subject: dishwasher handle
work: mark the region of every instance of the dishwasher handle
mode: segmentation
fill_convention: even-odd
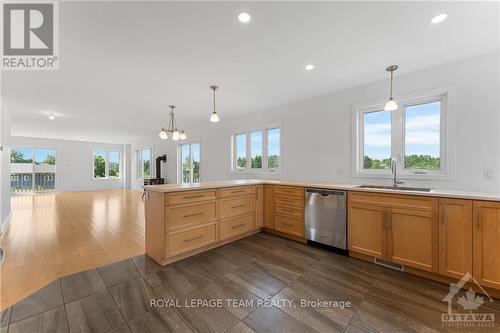
[[[319,194],[323,196],[328,196],[332,195],[337,196],[345,196],[346,192],[345,191],[341,191],[325,189],[307,188],[306,191],[306,193],[315,193]]]

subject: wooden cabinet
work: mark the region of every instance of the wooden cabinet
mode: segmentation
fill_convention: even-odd
[[[491,288],[500,289],[500,202],[478,201],[474,201],[473,206],[473,275],[478,282],[482,285]]]
[[[264,219],[264,186],[260,185],[255,187],[255,217],[254,215],[255,223],[255,228],[261,228],[263,227]]]
[[[399,208],[388,208],[386,220],[387,240],[387,259],[393,262],[431,272],[438,272],[438,221],[437,200],[435,198],[436,210],[422,210]]]
[[[195,191],[185,191],[169,193],[165,193],[164,196],[165,202],[165,206],[190,203],[211,200],[216,200],[216,190],[197,190]]]
[[[386,231],[385,227],[386,215],[386,210],[384,207],[372,205],[349,204],[348,214],[349,218],[348,233],[348,250],[379,258],[384,258],[386,245]]]
[[[220,239],[222,240],[230,238],[247,232],[253,229],[253,215],[246,215],[239,217],[225,220],[221,221],[220,234]]]
[[[163,265],[203,251],[215,246],[255,233],[261,228],[263,221],[263,186],[246,185],[242,186],[203,190],[189,190],[165,193],[147,190],[145,203],[146,225],[146,253],[156,261]]]
[[[468,272],[472,274],[473,270],[473,260],[472,255],[473,251],[472,232],[473,225],[472,200],[451,199],[447,198],[439,198],[439,274],[459,279]]]
[[[438,198],[403,195],[382,194],[362,192],[350,192],[349,197],[348,238],[348,247],[350,251],[357,252],[362,254],[387,260],[423,270],[433,272],[438,272]]]
[[[253,208],[254,202],[254,195],[248,196],[232,198],[224,199],[220,200],[220,219],[224,219],[241,215],[253,213],[254,207]]]
[[[270,185],[264,185],[264,219],[263,223],[264,227],[265,228],[273,230],[274,228],[274,186]]]

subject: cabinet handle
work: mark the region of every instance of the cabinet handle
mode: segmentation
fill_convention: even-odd
[[[245,206],[245,204],[241,204],[241,205],[232,206],[231,208],[233,209],[243,207]]]
[[[184,243],[189,242],[200,239],[204,236],[201,235],[193,238],[187,239],[183,241]]]
[[[235,191],[230,191],[230,193],[238,193],[246,191],[244,190],[233,190]]]
[[[245,225],[245,223],[242,223],[231,227],[231,229],[235,229]]]
[[[197,216],[203,215],[203,212],[198,212],[200,213],[197,213],[185,215],[182,217],[187,218]]]

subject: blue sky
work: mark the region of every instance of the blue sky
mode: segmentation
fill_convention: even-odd
[[[440,127],[440,101],[435,102],[406,107],[405,120],[406,131],[405,142],[405,155],[418,154],[430,155],[434,157],[439,157],[440,147],[440,137],[439,133]],[[391,157],[391,111],[368,112],[364,116],[364,129],[365,143],[364,154],[372,158],[379,159]]]

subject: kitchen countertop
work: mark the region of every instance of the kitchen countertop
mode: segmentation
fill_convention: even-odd
[[[344,190],[379,193],[400,194],[422,196],[443,197],[466,199],[484,200],[495,201],[500,201],[500,193],[492,192],[477,192],[461,190],[433,189],[429,192],[417,191],[386,189],[359,188],[360,185],[348,184],[339,184],[323,182],[310,182],[288,181],[249,179],[244,180],[211,181],[191,184],[175,184],[153,185],[144,186],[146,190],[158,192],[172,192],[207,189],[265,184],[296,186],[318,188]]]

